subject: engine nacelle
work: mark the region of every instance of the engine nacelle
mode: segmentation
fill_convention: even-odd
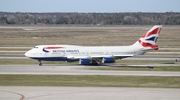
[[[79,64],[83,65],[87,65],[92,63],[92,60],[88,58],[83,58],[79,59]]]
[[[114,63],[115,62],[115,58],[111,57],[105,57],[102,59],[102,63]]]

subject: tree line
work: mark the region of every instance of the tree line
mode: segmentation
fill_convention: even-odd
[[[14,13],[10,12],[0,12],[0,23],[1,25],[14,24],[30,24],[34,25],[39,24],[79,24],[98,25],[153,25],[157,24],[168,25],[180,25],[180,13],[171,12],[161,13],[143,13],[139,12],[135,13],[24,13],[18,12]]]

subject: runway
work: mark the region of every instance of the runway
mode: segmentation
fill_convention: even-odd
[[[180,97],[179,92],[180,94],[180,89],[174,89],[154,88],[130,88],[110,87],[41,87],[37,86],[33,87],[29,86],[0,86],[0,100],[135,100],[133,99],[140,100],[180,100]]]
[[[89,70],[86,68],[92,67],[94,66],[90,66],[72,65],[44,65],[40,67],[37,65],[0,65],[0,74],[26,74],[37,75],[117,75],[138,76],[180,76],[180,72],[162,71],[118,71],[100,70]],[[101,67],[100,65],[99,67]]]

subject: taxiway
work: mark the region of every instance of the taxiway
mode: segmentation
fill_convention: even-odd
[[[0,86],[0,99],[3,100],[135,100],[133,99],[140,100],[180,100],[180,94],[179,96],[180,90],[180,89],[174,89],[154,88],[130,88],[110,87],[44,87],[34,86],[36,87],[28,86]]]
[[[71,65],[44,65],[40,67],[37,65],[0,65],[0,74],[24,74],[41,75],[119,75],[142,76],[180,76],[180,72],[162,71],[116,71],[98,70],[88,70],[85,68],[93,67],[95,66],[91,66]],[[99,67],[101,67],[100,65]]]

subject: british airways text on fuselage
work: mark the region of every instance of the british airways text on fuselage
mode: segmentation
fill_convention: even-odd
[[[53,50],[52,52],[54,53],[59,52],[79,52],[79,50]]]

